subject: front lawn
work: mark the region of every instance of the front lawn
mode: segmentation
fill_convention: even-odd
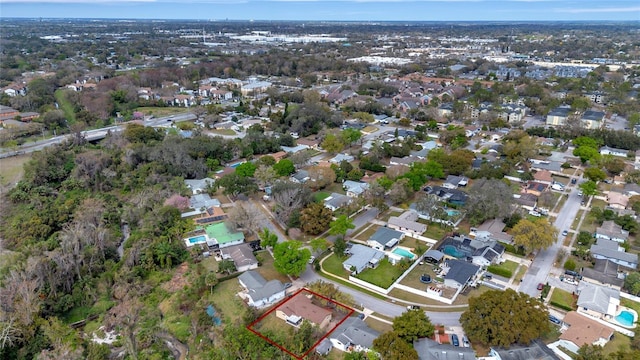
[[[314,202],[318,203],[322,203],[324,199],[330,196],[330,193],[321,191],[318,191],[313,194],[313,196]]]
[[[322,266],[325,271],[345,279],[348,279],[348,272],[344,268],[342,263],[347,258],[341,259],[334,253],[329,256],[322,262]]]
[[[220,135],[224,135],[231,136],[236,135],[236,133],[234,130],[230,129],[213,129],[209,132]]]
[[[551,296],[550,300],[550,304],[565,310],[576,310],[576,305],[577,299],[575,299],[573,295],[567,291],[563,290],[559,288],[555,288]]]
[[[273,264],[274,260],[268,251],[264,250],[256,253],[256,257],[260,259],[261,265],[258,269],[254,270],[259,273],[268,281],[275,279],[277,279],[284,283],[290,282],[290,280],[287,276],[280,273],[276,270]]]
[[[389,288],[393,282],[401,276],[404,271],[400,265],[392,265],[386,258],[379,262],[378,268],[372,269],[366,269],[356,276],[357,278],[385,289]]]

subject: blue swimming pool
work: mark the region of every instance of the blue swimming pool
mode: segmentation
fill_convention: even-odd
[[[416,256],[416,255],[407,250],[406,250],[402,248],[397,248],[392,251],[395,254],[402,256],[411,260],[413,260]]]
[[[634,319],[634,315],[633,313],[629,311],[624,310],[620,312],[620,314],[615,317],[615,320],[622,325],[626,327],[633,327]]]
[[[460,214],[460,211],[452,209],[447,209],[449,210],[446,210],[447,215],[451,217],[456,216]]]
[[[204,235],[202,235],[198,236],[189,238],[188,239],[189,244],[195,245],[196,244],[206,243],[206,238]]]
[[[465,254],[457,249],[455,246],[449,245],[445,245],[442,249],[441,251],[447,255],[457,258],[464,258]]]

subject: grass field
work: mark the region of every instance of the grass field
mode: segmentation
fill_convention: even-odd
[[[24,172],[23,168],[25,163],[32,157],[26,154],[24,155],[14,156],[0,159],[0,185],[5,185],[14,184],[19,181],[22,177]]]
[[[165,116],[188,112],[185,108],[175,107],[140,107],[135,110],[141,112],[145,115],[152,115],[156,117],[160,117]]]
[[[322,191],[318,191],[314,193],[313,196],[315,202],[320,203],[326,198],[330,196],[330,193]]]
[[[231,136],[236,135],[236,132],[234,130],[230,129],[213,129],[209,131],[214,134]]]
[[[356,276],[358,278],[362,280],[380,287],[386,289],[404,272],[402,268],[397,265],[392,265],[386,258],[379,262],[378,268],[372,269],[366,269]]]
[[[324,270],[330,273],[346,279],[348,278],[347,272],[343,267],[342,263],[345,259],[341,259],[335,254],[331,254],[322,264]]]
[[[572,294],[567,291],[557,288],[555,288],[551,296],[550,301],[559,304],[574,308],[575,310],[576,305],[576,301],[573,296]]]
[[[66,96],[66,92],[72,90],[57,89],[54,94],[56,101],[58,104],[60,109],[63,111],[66,118],[69,122],[70,125],[76,122],[75,111],[73,104],[68,100]]]
[[[213,295],[209,295],[212,293],[207,293],[206,298],[211,301],[215,309],[219,311],[222,316],[222,321],[227,324],[236,322],[236,321],[241,319],[246,310],[240,298],[235,295],[241,290],[241,288],[236,278],[230,279],[218,284],[214,288]]]
[[[274,260],[272,256],[266,251],[261,251],[256,253],[256,256],[261,256],[262,260],[262,264],[256,271],[259,273],[268,281],[275,279],[277,279],[284,283],[290,282],[290,280],[287,276],[280,273],[274,268],[273,264]]]
[[[513,274],[517,268],[519,264],[513,261],[508,260],[503,263],[495,266],[499,267],[497,268],[502,268],[507,270],[511,272]]]

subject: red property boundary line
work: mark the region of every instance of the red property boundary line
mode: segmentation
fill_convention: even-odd
[[[285,352],[297,360],[302,360],[338,327],[352,315],[355,311],[354,309],[341,303],[335,301],[315,292],[305,288],[301,288],[287,299],[271,309],[246,327],[250,331],[269,343],[274,346]],[[328,331],[302,355],[297,355],[282,346],[253,328],[253,326],[260,322],[266,317],[290,300],[297,296],[302,292],[306,292],[342,307],[348,311],[348,314],[342,319],[332,328]]]

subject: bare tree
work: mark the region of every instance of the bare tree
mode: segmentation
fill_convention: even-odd
[[[262,229],[262,224],[264,221],[264,214],[260,210],[253,206],[247,206],[250,204],[245,204],[241,202],[236,202],[234,207],[228,213],[228,220],[226,223],[229,228],[234,231],[243,230],[249,231],[256,234]]]
[[[278,182],[272,189],[272,197],[276,204],[275,209],[275,214],[278,220],[284,223],[288,222],[291,215],[292,214],[299,211],[307,205],[311,200],[311,193],[310,189],[303,185],[290,182]]]

